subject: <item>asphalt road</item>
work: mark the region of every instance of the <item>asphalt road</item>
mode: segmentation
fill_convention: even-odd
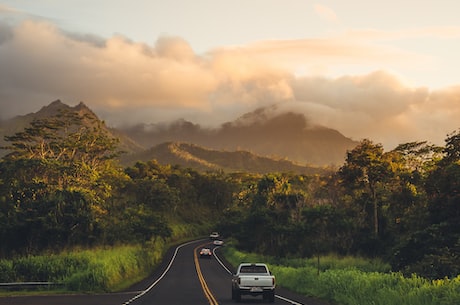
[[[108,294],[86,295],[17,296],[7,297],[0,297],[0,305],[6,304],[11,305],[153,305],[157,304],[180,305],[194,304],[192,305],[217,305],[236,304],[231,299],[231,266],[223,267],[219,261],[217,248],[217,256],[210,259],[200,257],[195,252],[204,247],[214,248],[207,239],[182,245],[177,248],[170,250],[165,260],[150,278],[135,285],[125,292]],[[277,286],[275,304],[328,305],[326,303],[290,292]],[[242,304],[263,304],[261,297],[242,296]]]

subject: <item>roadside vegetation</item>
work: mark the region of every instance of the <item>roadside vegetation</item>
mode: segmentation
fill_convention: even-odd
[[[223,212],[224,216],[218,228],[224,235],[233,237],[237,242],[236,247],[244,251],[279,257],[313,257],[333,253],[343,256],[357,256],[381,259],[391,265],[391,269],[409,276],[414,273],[427,279],[455,278],[460,272],[460,177],[460,133],[454,133],[446,138],[446,147],[436,147],[423,142],[400,145],[393,151],[385,152],[380,145],[364,139],[355,149],[348,152],[345,164],[329,176],[310,176],[273,173],[258,178],[241,180],[239,191],[232,205]]]
[[[230,246],[222,250],[227,260],[235,267],[242,262],[267,262],[271,270],[276,277],[278,285],[299,293],[344,305],[368,304],[385,305],[418,305],[422,304],[431,305],[457,305],[460,298],[460,275],[452,279],[447,278],[434,280],[423,278],[414,274],[408,277],[399,272],[390,272],[390,266],[384,263],[379,259],[368,259],[352,257],[321,256],[318,263],[317,259],[282,259],[251,253],[241,252]]]
[[[307,279],[316,277],[316,284],[325,286],[304,292],[347,304],[369,303],[363,299],[353,303],[339,292],[349,288],[343,284],[360,286],[370,295],[388,290],[388,294],[406,293],[424,304],[436,299],[443,305],[457,291],[460,269],[460,131],[447,135],[445,147],[438,147],[425,142],[405,143],[386,153],[381,145],[366,139],[348,153],[342,167],[323,175],[304,175],[293,173],[272,173],[264,175],[249,173],[200,172],[174,165],[160,165],[154,160],[123,168],[117,161],[116,139],[109,137],[101,121],[75,112],[63,112],[56,116],[38,119],[21,132],[5,137],[7,153],[0,161],[0,271],[1,281],[61,281],[71,290],[113,291],[124,287],[146,275],[146,269],[137,266],[153,267],[168,245],[182,239],[206,235],[215,230],[234,241],[235,248],[246,253],[256,253],[275,260],[271,263]],[[387,289],[372,291],[379,285],[404,289],[413,285],[421,289],[412,291]],[[351,258],[372,259],[371,267]],[[425,293],[437,294],[444,290],[443,295],[430,298]],[[67,258],[70,270],[61,267]],[[299,285],[300,289],[310,289],[311,285]],[[284,270],[276,267],[282,279]],[[335,259],[330,253],[349,261]]]
[[[0,160],[0,282],[24,282],[39,281],[60,283],[63,289],[74,291],[113,291],[122,289],[147,276],[159,262],[167,248],[178,241],[206,234],[212,229],[222,208],[221,204],[231,198],[232,190],[223,178],[214,174],[204,175],[192,170],[173,166],[160,166],[157,162],[138,163],[131,167],[121,168],[114,159],[119,154],[115,149],[116,139],[109,138],[99,121],[74,113],[64,112],[57,116],[36,120],[22,132],[6,138],[10,144],[7,148],[9,153]]]
[[[64,291],[85,291],[90,292],[115,291],[125,288],[149,275],[149,271],[153,270],[161,260],[164,254],[165,245],[161,240],[146,247],[129,245],[106,248],[94,248],[90,250],[74,250],[69,252],[65,251],[58,254],[47,254],[25,257],[20,257],[9,260],[0,260],[0,281],[5,282],[52,282],[60,285],[53,288]]]

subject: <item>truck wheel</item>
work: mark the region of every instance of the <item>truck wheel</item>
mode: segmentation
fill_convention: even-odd
[[[241,303],[241,294],[239,290],[235,290],[235,296],[234,300],[239,303],[240,301]]]
[[[273,291],[269,293],[268,297],[268,301],[271,303],[273,303],[275,300],[275,291]]]

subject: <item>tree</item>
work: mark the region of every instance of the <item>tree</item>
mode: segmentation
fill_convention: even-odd
[[[445,156],[442,161],[442,163],[445,163],[450,164],[458,162],[460,159],[460,130],[457,130],[447,135],[447,137],[445,140],[446,144],[444,150]]]
[[[442,155],[442,148],[437,146],[427,144],[426,140],[421,142],[412,142],[398,145],[394,150],[386,154],[391,164],[392,171],[394,172],[393,179],[388,182],[388,189],[390,193],[385,211],[394,235],[400,240],[407,238],[406,234],[420,229],[426,226],[427,196],[425,189],[426,183],[426,179],[436,167],[436,164],[440,159]]]
[[[32,120],[31,126],[11,136],[6,136],[5,140],[11,144],[5,147],[10,152],[2,159],[8,164],[30,160],[35,164],[35,170],[30,173],[38,178],[50,188],[56,189],[87,188],[96,182],[109,163],[117,156],[116,147],[118,139],[112,138],[104,128],[103,123],[88,114],[80,114],[74,111],[61,111],[57,116]],[[103,195],[104,189],[100,188],[99,195]]]
[[[416,273],[422,276],[431,278],[454,277],[460,272],[460,230],[458,224],[460,220],[460,135],[458,131],[448,135],[444,149],[435,148],[433,152],[428,154],[433,156],[432,160],[425,163],[429,165],[419,178],[421,180],[416,189],[418,193],[424,192],[425,200],[410,212],[406,213],[406,217],[419,218],[414,221],[408,231],[395,247],[392,263],[394,267],[409,273]]]
[[[373,230],[376,237],[379,233],[379,216],[378,212],[379,208],[378,188],[383,186],[383,184],[388,178],[391,172],[389,163],[384,157],[384,151],[381,144],[375,144],[371,141],[366,139],[361,141],[359,145],[352,150],[348,152],[345,164],[339,169],[339,174],[343,182],[352,190],[364,191],[368,194],[373,206],[373,216],[374,228]]]
[[[3,211],[11,220],[8,225],[8,234],[27,236],[28,245],[19,245],[16,240],[11,242],[27,251],[34,251],[47,246],[42,242],[42,238],[53,238],[56,244],[67,243],[79,243],[98,234],[101,218],[105,211],[104,202],[111,196],[113,173],[116,166],[113,160],[116,155],[116,145],[118,141],[110,136],[100,121],[90,115],[69,111],[64,111],[52,117],[35,119],[25,130],[4,138],[10,144],[2,149],[8,149],[8,153],[0,162],[0,174],[2,178],[0,203]],[[1,247],[9,247],[3,243]]]
[[[411,176],[412,180],[424,177],[428,173],[435,167],[437,161],[441,160],[443,153],[443,148],[433,145],[428,144],[427,141],[422,141],[420,142],[411,142],[398,145],[391,153],[397,154],[400,159],[400,164],[402,164],[402,169]]]
[[[460,130],[448,135],[446,139],[446,145],[444,150],[445,156],[437,163],[437,167],[431,171],[427,179],[426,188],[430,201],[429,203],[431,222],[438,223],[444,222],[453,224],[457,224],[460,220]]]

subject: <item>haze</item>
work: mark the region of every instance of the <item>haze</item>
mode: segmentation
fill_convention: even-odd
[[[332,128],[355,140],[368,138],[390,149],[400,143],[423,140],[442,145],[447,134],[459,128],[460,100],[460,23],[460,2],[454,0],[426,1],[308,1],[293,0],[184,1],[95,1],[11,0],[0,3],[0,119],[37,111],[57,98],[70,105],[83,101],[111,126],[142,123],[155,123],[183,119],[205,126],[216,126],[235,119],[257,108],[277,104],[279,109],[304,113],[311,123]]]

